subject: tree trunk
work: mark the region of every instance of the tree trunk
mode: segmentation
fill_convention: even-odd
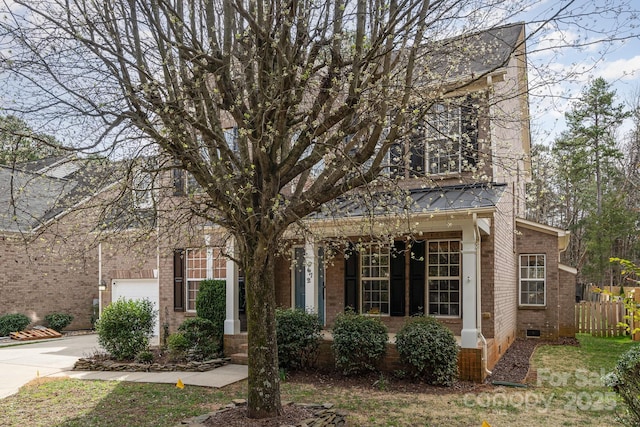
[[[276,249],[273,244],[276,239],[259,238],[255,245],[245,239],[244,250],[240,253],[245,271],[246,290],[248,342],[248,414],[249,418],[264,418],[278,416],[281,412],[280,387],[275,322],[275,282],[274,278]]]

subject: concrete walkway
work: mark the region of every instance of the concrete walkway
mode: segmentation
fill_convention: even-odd
[[[77,371],[72,370],[74,364],[79,358],[91,356],[100,350],[96,335],[67,336],[58,339],[24,342],[11,341],[0,344],[0,399],[16,393],[20,387],[38,377],[66,377],[89,380],[102,380],[176,384],[179,378],[186,385],[190,385],[219,388],[247,378],[247,367],[239,365],[228,365],[206,372],[154,372],[144,373]]]

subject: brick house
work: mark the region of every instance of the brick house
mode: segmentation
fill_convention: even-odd
[[[99,166],[94,162],[85,162],[69,157],[54,157],[11,167],[0,166],[0,314],[17,313],[27,314],[34,324],[44,324],[44,317],[51,312],[62,312],[75,316],[69,329],[87,329],[92,327],[99,297],[98,286],[98,260],[91,233],[96,223],[87,212],[90,208],[92,198],[106,182]]]
[[[277,266],[276,295],[278,306],[303,308],[317,313],[328,329],[339,313],[350,307],[363,314],[379,316],[395,333],[409,315],[426,314],[435,316],[455,333],[461,345],[460,370],[463,378],[482,380],[517,337],[554,338],[574,335],[573,310],[576,270],[560,264],[560,253],[567,248],[569,232],[525,220],[525,185],[530,177],[530,145],[524,24],[518,23],[467,36],[486,48],[464,53],[463,60],[445,59],[437,68],[445,81],[467,79],[468,83],[447,94],[430,109],[424,125],[417,125],[415,133],[392,148],[387,173],[398,180],[395,192],[380,192],[360,205],[351,198],[337,201],[306,222],[315,237],[301,241],[292,229],[289,250],[281,256]],[[237,265],[222,254],[233,253],[233,242],[215,225],[200,223],[177,227],[190,180],[177,170],[171,176],[160,177],[162,190],[155,193],[154,205],[158,210],[157,222],[137,244],[123,244],[120,234],[101,242],[99,257],[99,280],[108,284],[102,295],[104,303],[120,298],[149,298],[156,303],[160,314],[156,329],[159,335],[173,332],[186,317],[195,316],[195,299],[200,281],[205,278],[225,279],[227,283],[227,303],[225,327],[225,351],[231,352],[244,340],[242,277]],[[383,203],[392,209],[370,223],[364,204],[375,206]],[[391,238],[386,243],[372,241],[362,229],[378,228]],[[424,174],[432,178],[433,186],[424,187]],[[231,122],[227,133],[231,142],[235,131]],[[337,237],[352,244],[334,245]]]

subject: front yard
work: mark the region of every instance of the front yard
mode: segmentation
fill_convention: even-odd
[[[579,337],[582,346],[540,346],[534,353],[532,362],[537,374],[528,388],[514,388],[483,385],[433,389],[419,393],[389,388],[389,378],[376,377],[369,387],[349,387],[334,381],[302,381],[315,376],[294,377],[282,384],[282,401],[319,403],[330,402],[348,412],[351,426],[481,426],[484,419],[492,426],[584,426],[617,425],[615,413],[623,409],[615,394],[601,384],[600,377],[613,368],[619,355],[633,345],[628,338],[594,338],[584,335]],[[171,385],[86,381],[63,379],[39,379],[26,386],[16,395],[0,400],[0,424],[10,426],[155,426],[173,426],[183,419],[209,412],[246,395],[246,381],[217,390],[188,386],[181,390]]]

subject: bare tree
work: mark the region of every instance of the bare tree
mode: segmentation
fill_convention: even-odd
[[[187,171],[203,189],[204,195],[191,209],[199,216],[222,226],[234,236],[246,279],[249,344],[249,416],[260,418],[274,415],[281,411],[275,330],[274,258],[287,228],[334,199],[363,187],[380,185],[390,149],[446,92],[454,92],[493,72],[491,66],[476,75],[463,66],[470,56],[482,58],[495,53],[490,49],[482,53],[473,38],[459,38],[443,43],[444,38],[487,28],[522,11],[528,5],[505,0],[290,0],[170,0],[93,2],[89,0],[17,1],[7,6],[8,18],[2,24],[0,47],[13,49],[3,65],[15,80],[9,86],[32,89],[12,107],[16,112],[38,115],[44,123],[63,129],[82,129],[82,133],[70,135],[84,152],[110,152],[117,156],[152,153],[169,160],[166,164]],[[558,16],[570,17],[568,2],[549,12],[538,27]],[[236,125],[237,137],[231,145],[224,130]]]

